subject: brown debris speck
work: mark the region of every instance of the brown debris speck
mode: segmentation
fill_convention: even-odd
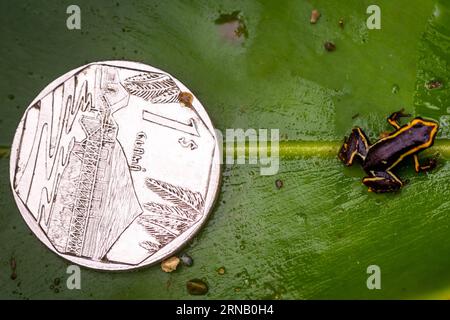
[[[284,184],[282,180],[278,179],[275,181],[275,185],[277,189],[281,189],[282,188]]]
[[[310,22],[311,24],[315,24],[317,22],[321,15],[319,11],[315,9],[314,10],[313,9],[311,13]]]
[[[336,47],[334,43],[330,41],[327,41],[324,43],[324,47],[326,51],[331,52],[336,50]]]
[[[175,271],[180,262],[180,260],[178,257],[174,256],[162,261],[161,265],[161,269],[165,272],[169,273]]]
[[[194,295],[203,295],[207,293],[208,291],[208,287],[204,281],[198,279],[194,279],[187,282],[186,287],[189,294]]]
[[[225,268],[224,267],[220,267],[217,271],[219,275],[224,275],[225,273]]]
[[[343,28],[344,26],[344,22],[343,18],[340,18],[338,22],[339,26],[339,27]]]
[[[193,99],[193,95],[191,93],[187,92],[181,92],[178,97],[179,100],[184,106],[192,108]]]
[[[433,80],[426,83],[426,88],[429,90],[438,89],[442,87],[442,82],[441,82],[437,80]]]

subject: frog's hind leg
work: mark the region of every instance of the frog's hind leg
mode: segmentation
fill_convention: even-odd
[[[338,155],[339,159],[346,165],[351,166],[356,156],[363,160],[366,156],[369,148],[369,141],[367,137],[361,128],[355,127],[352,131],[349,137],[346,137],[342,146],[339,151]]]
[[[396,175],[389,171],[382,171],[378,172],[371,172],[368,177],[364,177],[362,182],[369,188],[369,192],[381,193],[398,191],[404,184]]]
[[[417,153],[413,157],[414,160],[415,170],[417,173],[422,172],[426,172],[432,170],[436,167],[436,159],[432,158],[428,159],[427,164],[420,164]]]
[[[392,113],[387,119],[388,123],[392,125],[394,128],[398,130],[401,127],[399,123],[398,122],[399,118],[405,117],[409,117],[411,116],[410,114],[406,114],[402,111],[404,111],[404,109],[400,109],[402,110]]]

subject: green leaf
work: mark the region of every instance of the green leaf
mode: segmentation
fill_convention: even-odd
[[[445,160],[450,154],[449,140],[440,141],[428,154],[438,151],[442,156],[438,168],[429,174],[415,174],[410,163],[402,167],[398,174],[410,182],[397,194],[370,194],[360,182],[365,173],[357,166],[345,169],[335,156],[339,143],[354,125],[361,126],[374,142],[382,131],[391,130],[385,119],[388,114],[403,107],[409,112],[441,120],[441,138],[448,138],[449,65],[450,7],[445,1],[419,0],[376,0],[381,9],[381,30],[368,30],[366,9],[373,1],[363,0],[337,1],[165,1],[78,1],[82,14],[82,30],[69,32],[65,27],[66,7],[57,1],[50,1],[48,9],[29,1],[20,0],[12,6],[1,3],[0,10],[5,30],[0,37],[5,46],[0,53],[2,100],[0,131],[0,145],[10,146],[16,126],[27,105],[48,82],[71,69],[87,62],[110,59],[122,59],[142,61],[171,73],[189,87],[203,103],[217,128],[279,128],[282,139],[280,171],[276,176],[261,176],[258,165],[224,165],[222,188],[214,211],[201,233],[184,249],[194,260],[194,265],[166,275],[157,265],[134,272],[110,273],[82,269],[82,290],[68,290],[65,285],[67,263],[48,250],[30,233],[17,210],[9,190],[8,159],[0,158],[0,298],[147,298],[190,299],[185,283],[193,278],[204,279],[210,287],[205,298],[213,299],[408,298],[443,298],[450,289],[450,245],[447,240],[449,229],[450,189],[447,185],[450,167]],[[219,30],[220,15],[237,12],[245,35],[240,41],[229,41]],[[381,267],[381,290],[367,290],[367,267],[373,263]],[[434,79],[444,83],[441,89],[427,90],[424,84]],[[10,279],[10,258],[17,262],[17,280]],[[322,15],[315,25],[309,22],[312,9],[318,9]],[[335,42],[336,50],[328,53],[324,48],[324,41]],[[275,187],[276,178],[285,182],[281,190]],[[223,276],[216,271],[222,267],[226,270]],[[338,26],[341,18],[345,27]]]

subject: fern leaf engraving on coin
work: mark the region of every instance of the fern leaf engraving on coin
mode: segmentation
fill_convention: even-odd
[[[125,79],[124,86],[129,93],[152,103],[170,103],[179,102],[179,95],[181,91],[172,78],[165,74],[151,72],[145,73]]]
[[[198,192],[196,192],[155,179],[151,178],[147,178],[145,184],[150,190],[154,192],[162,199],[172,204],[165,204],[153,202],[147,202],[142,206],[147,212],[138,218],[138,222],[145,230],[151,234],[159,244],[160,248],[188,229],[201,218],[202,213],[204,206],[204,201],[202,195]],[[151,253],[154,251],[154,246],[141,246]]]
[[[160,196],[164,200],[169,201],[183,209],[189,211],[193,211],[201,213],[204,205],[204,201],[202,195],[198,192],[193,192],[193,191],[158,180],[151,178],[147,178],[145,183],[148,188]]]
[[[195,220],[195,216],[192,216],[192,212],[190,212],[177,206],[169,205],[162,204],[154,202],[148,202],[143,205],[144,208],[148,211],[150,211],[161,215],[162,216],[167,216],[172,217],[178,219],[185,220],[189,222],[191,222]]]

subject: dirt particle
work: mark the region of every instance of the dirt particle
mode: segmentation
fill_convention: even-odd
[[[340,28],[344,28],[344,22],[343,18],[340,18],[338,22],[338,24]]]
[[[193,100],[193,96],[191,93],[187,92],[180,92],[179,96],[178,97],[178,101],[179,99],[180,103],[187,107],[192,108],[194,107],[192,106]]]
[[[329,41],[327,41],[324,43],[324,47],[326,51],[331,52],[336,50],[336,46],[333,42]]]
[[[277,189],[281,189],[282,188],[284,184],[282,180],[278,179],[275,181],[275,185]]]
[[[12,94],[9,94],[8,97],[9,100],[14,100],[15,98],[16,97]]]
[[[203,281],[199,279],[192,279],[186,283],[186,287],[189,294],[194,295],[204,295],[208,292],[208,288],[207,284]]]
[[[312,10],[310,19],[310,23],[312,24],[316,24],[319,19],[321,15],[319,11],[317,9],[313,9],[315,10]]]
[[[193,265],[193,260],[190,256],[185,253],[183,253],[180,257],[180,259],[183,264],[184,265],[189,267]]]
[[[178,257],[174,256],[162,261],[161,265],[161,269],[165,272],[169,273],[175,271],[180,262],[180,260]]]
[[[353,120],[359,117],[359,113],[354,114],[351,118],[353,119]]]
[[[220,275],[224,275],[226,271],[225,268],[226,267],[221,267],[217,269],[217,273]]]
[[[59,286],[61,281],[60,278],[55,278],[53,282],[55,286]]]
[[[442,87],[443,85],[441,81],[437,80],[432,80],[428,82],[427,81],[426,85],[425,85],[428,90],[438,89]]]

